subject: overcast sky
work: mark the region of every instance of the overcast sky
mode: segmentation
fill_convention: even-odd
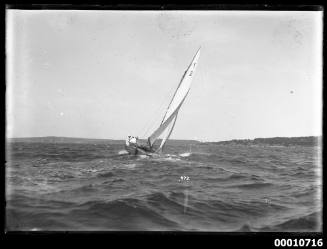
[[[195,139],[213,141],[261,137],[321,135],[322,89],[322,12],[253,11],[99,11],[7,10],[6,54],[7,58],[7,135],[11,137],[58,136],[123,139],[128,135],[148,136],[160,121],[179,81],[197,49],[201,46],[201,55],[190,93],[181,109],[171,139]]]

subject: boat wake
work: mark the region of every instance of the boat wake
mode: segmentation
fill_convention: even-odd
[[[185,152],[187,153],[183,153],[179,154],[179,156],[184,157],[188,157],[193,153],[189,152]]]

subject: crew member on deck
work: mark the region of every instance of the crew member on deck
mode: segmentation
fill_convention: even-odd
[[[129,141],[130,137],[129,135],[125,141],[126,146],[129,146]]]
[[[126,142],[126,146],[128,146],[132,145],[137,146],[137,137],[129,136],[128,135],[128,139],[127,137],[125,144]]]

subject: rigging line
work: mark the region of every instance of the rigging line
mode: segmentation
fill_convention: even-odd
[[[161,150],[162,151],[168,140],[171,135],[175,125],[177,119],[178,113],[177,111],[175,118],[174,117],[174,121],[171,128],[170,129],[169,133],[163,142],[160,146],[158,150],[157,151]]]
[[[153,128],[155,124],[159,119],[158,114],[155,119],[154,117],[152,121],[153,122],[151,122],[146,130],[142,135],[142,137],[147,137],[146,133],[147,135],[149,131],[149,130]]]
[[[184,73],[178,85],[178,86],[175,91],[172,98],[171,99],[171,100],[165,112],[165,114],[161,122],[161,125],[164,121],[164,120],[166,117],[168,111],[175,96],[184,78],[186,74],[188,69],[184,72]]]
[[[174,93],[172,97],[170,97],[170,101],[168,107],[166,109],[165,114],[161,122],[161,125],[166,116],[167,112],[174,97],[179,87],[180,86],[183,79],[184,78],[187,71],[188,70],[186,70],[183,75],[176,89],[175,89]],[[171,91],[168,91],[164,98],[162,103],[160,105],[156,110],[155,113],[157,113],[157,111],[163,107],[163,103],[164,105],[168,99],[168,98],[171,94]],[[142,136],[143,137],[145,136],[150,129],[151,127],[152,129],[155,123],[159,117],[155,117],[157,118],[155,121],[153,117],[153,119],[149,120],[152,121],[152,122],[148,124],[152,126],[146,126],[148,127]],[[190,63],[189,68],[191,65]],[[144,130],[143,128],[142,132]]]
[[[170,91],[168,91],[164,97],[160,105],[159,104],[157,108],[151,115],[151,117],[144,127],[143,127],[141,131],[142,131],[142,136],[143,138],[154,125],[159,119],[159,109],[163,109],[162,108],[166,103],[168,98],[170,94]],[[161,111],[160,114],[161,116]]]
[[[149,143],[150,146],[154,145],[153,144],[162,133],[167,127],[169,124],[181,107],[190,90],[189,88],[186,94],[178,106],[175,110],[165,122],[156,129],[148,139]],[[154,141],[151,141],[152,140]]]

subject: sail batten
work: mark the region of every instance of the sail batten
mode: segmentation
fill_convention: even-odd
[[[156,140],[160,136],[166,131],[165,136],[162,141],[158,151],[161,150],[167,141],[173,130],[176,122],[178,112],[180,109],[185,99],[189,92],[192,80],[194,76],[194,72],[196,68],[198,59],[200,54],[200,48],[193,58],[191,62],[188,67],[184,73],[172,98],[168,106],[162,121],[160,125],[151,135],[148,139],[148,142],[151,148]]]

